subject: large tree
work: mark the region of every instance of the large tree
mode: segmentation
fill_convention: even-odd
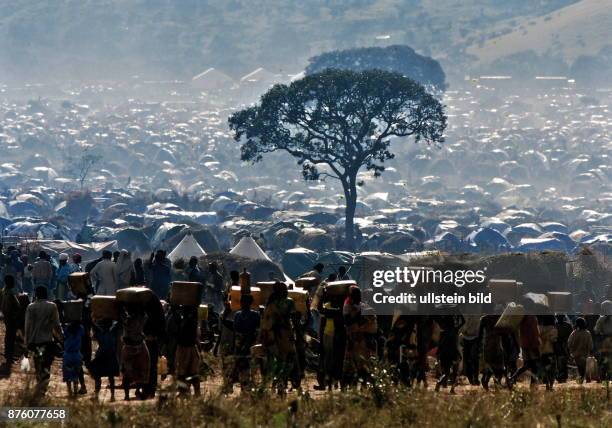
[[[411,47],[404,45],[392,45],[385,47],[375,47],[357,48],[327,52],[310,58],[306,70],[306,74],[311,74],[323,71],[328,68],[362,71],[376,69],[397,72],[426,86],[431,86],[438,90],[446,90],[445,74],[439,62],[432,58],[418,54]]]
[[[418,83],[397,73],[377,70],[359,72],[329,69],[293,82],[289,85],[276,85],[263,95],[259,104],[234,113],[228,120],[236,141],[243,142],[241,149],[242,161],[259,162],[265,154],[281,150],[287,152],[296,158],[306,180],[324,179],[330,177],[339,180],[343,188],[346,202],[346,247],[354,250],[354,218],[357,199],[358,173],[363,167],[379,176],[384,170],[383,162],[394,157],[390,149],[391,137],[413,137],[416,142],[441,143],[446,125],[446,118],[442,104]],[[319,169],[325,165],[325,172]]]

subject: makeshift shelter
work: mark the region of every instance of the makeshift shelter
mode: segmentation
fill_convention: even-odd
[[[511,245],[509,242],[501,233],[494,229],[485,227],[472,232],[468,235],[467,240],[468,245],[479,251],[484,251],[495,252],[510,249]]]
[[[186,234],[180,242],[170,253],[168,257],[172,263],[173,263],[180,259],[187,261],[193,256],[199,257],[207,255],[205,252],[193,236],[192,234]]]
[[[312,269],[316,262],[318,256],[316,252],[302,247],[297,247],[288,250],[283,254],[282,265],[283,270],[289,277],[295,278]]]
[[[80,254],[84,263],[101,257],[103,250],[114,251],[119,250],[116,240],[101,242],[82,243],[78,244],[74,242],[66,240],[35,240],[31,241],[21,241],[22,251],[31,254],[36,255],[39,251],[43,250],[52,257],[57,257],[60,253],[65,253],[71,256],[76,253]]]
[[[264,260],[271,261],[267,255],[255,241],[251,236],[245,236],[230,250],[230,254],[241,257],[256,260]]]
[[[518,251],[525,252],[558,251],[566,251],[566,247],[563,242],[555,238],[525,238],[521,239],[520,244],[517,248]]]

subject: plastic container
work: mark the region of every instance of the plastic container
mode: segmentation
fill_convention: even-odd
[[[240,299],[242,294],[240,286],[232,286],[230,292],[230,306],[232,311],[237,311],[241,309],[240,303]],[[262,304],[261,295],[261,290],[257,287],[251,287],[251,293],[250,293],[253,297],[253,302],[251,306],[252,309],[256,309]]]
[[[90,288],[90,281],[89,274],[85,272],[76,272],[68,275],[68,280],[69,286],[73,294],[77,296],[87,295]]]
[[[79,299],[80,300],[65,301],[62,305],[63,312],[65,321],[70,322],[81,321],[83,313],[83,301]]]
[[[115,296],[93,296],[91,300],[91,315],[92,319],[97,320],[104,319],[119,320],[117,301]]]
[[[192,282],[176,281],[171,284],[170,303],[174,305],[195,306],[199,305],[201,301],[202,291],[202,284],[198,282]]]
[[[124,304],[139,304],[143,305],[148,303],[153,297],[153,293],[150,289],[143,287],[128,287],[116,291],[116,302]]]

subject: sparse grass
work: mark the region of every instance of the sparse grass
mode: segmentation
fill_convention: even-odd
[[[262,426],[285,427],[328,426],[332,427],[357,426],[382,426],[389,427],[414,425],[424,427],[493,427],[502,426],[525,427],[593,427],[612,426],[612,408],[604,386],[598,385],[582,388],[561,388],[551,392],[540,390],[531,391],[525,386],[512,391],[500,391],[493,393],[471,391],[456,396],[419,390],[410,391],[383,382],[375,386],[358,391],[328,393],[313,399],[308,393],[284,399],[259,391],[256,396],[242,396],[229,398],[216,394],[209,394],[200,398],[182,399],[165,398],[143,402],[121,403],[97,403],[87,398],[71,401],[49,397],[37,402],[27,391],[14,389],[0,398],[0,406],[30,406],[34,405],[67,406],[71,415],[64,426],[71,427],[75,426],[118,427],[172,427],[195,426],[241,427]]]

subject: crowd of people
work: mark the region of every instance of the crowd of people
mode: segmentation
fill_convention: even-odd
[[[294,284],[271,277],[273,284],[269,298],[259,306],[254,306],[254,296],[235,269],[226,278],[222,267],[212,263],[203,270],[194,256],[177,277],[163,250],[152,254],[148,260],[132,259],[128,251],[104,252],[100,258],[82,267],[80,255],[60,254],[56,262],[42,250],[32,263],[14,247],[0,252],[3,286],[0,296],[0,307],[5,327],[3,376],[10,376],[13,365],[22,357],[33,357],[38,393],[46,393],[54,359],[61,358],[63,378],[70,396],[87,395],[86,373],[93,377],[96,397],[102,389],[102,380],[107,377],[112,401],[115,397],[115,378],[121,376],[125,399],[129,401],[132,388],[139,399],[154,398],[162,379],[171,374],[180,394],[200,394],[202,374],[212,368],[202,356],[206,353],[219,359],[225,394],[232,392],[237,383],[244,392],[252,389],[257,382],[265,382],[280,394],[309,386],[304,381],[307,368],[316,373],[316,390],[345,389],[372,382],[377,364],[389,367],[393,381],[410,386],[427,385],[433,371],[437,377],[435,390],[449,386],[453,394],[462,374],[470,384],[489,389],[491,378],[496,386],[512,388],[522,375],[528,372],[532,386],[542,382],[548,389],[575,376],[578,382],[611,379],[612,370],[612,300],[599,302],[600,311],[585,311],[584,315],[567,314],[532,315],[525,300],[526,313],[515,330],[500,329],[493,308],[483,306],[481,315],[444,314],[379,316],[364,301],[361,290],[343,265],[324,278],[325,266],[319,263],[302,275],[308,296],[306,309],[300,309],[289,295]],[[147,287],[150,299],[117,305],[117,317],[93,318],[89,305],[93,296],[115,296],[117,291],[132,286]],[[179,279],[202,284],[202,303],[208,304],[205,316],[200,305],[174,305],[169,297],[173,281]],[[84,291],[72,290],[67,277],[74,272],[89,272],[90,286]],[[68,317],[68,307],[74,299],[82,300],[81,317]],[[230,302],[231,287],[240,287],[239,309]],[[339,281],[346,285],[345,292],[337,293]],[[431,356],[436,357],[435,371],[431,364]],[[590,298],[589,307],[597,307]]]

